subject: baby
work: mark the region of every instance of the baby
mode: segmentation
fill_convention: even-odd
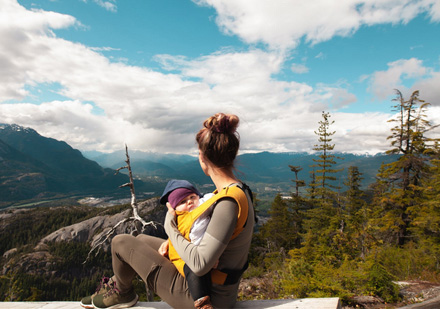
[[[203,196],[191,183],[185,180],[170,180],[168,183],[160,200],[162,204],[168,203],[175,210],[177,215],[181,212],[189,212],[193,210],[213,196],[215,195],[211,193]],[[185,264],[184,269],[185,277],[187,281],[191,295],[195,301],[194,304],[196,308],[212,308],[210,301],[210,293],[209,288],[211,284],[210,277],[210,273],[203,276],[196,276]],[[203,237],[210,219],[210,211],[206,211],[195,221],[191,228],[189,236],[191,243],[198,245]],[[159,249],[159,253],[164,256],[168,253],[169,240],[166,240]],[[178,228],[180,232],[182,228],[178,222]]]

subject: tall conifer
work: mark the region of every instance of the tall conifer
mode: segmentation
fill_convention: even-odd
[[[319,121],[319,128],[315,133],[318,137],[318,141],[319,143],[314,146],[313,150],[319,152],[318,159],[312,159],[315,163],[312,167],[318,168],[315,172],[316,176],[316,182],[319,186],[318,191],[323,199],[334,189],[339,189],[341,188],[333,183],[337,180],[334,174],[341,171],[343,169],[334,169],[333,167],[336,163],[335,159],[339,158],[331,153],[336,145],[331,143],[332,139],[331,137],[335,134],[335,131],[331,131],[330,126],[335,122],[329,120],[331,116],[330,113],[322,111],[322,116],[323,120]]]
[[[377,221],[381,230],[384,240],[401,246],[405,244],[409,238],[409,227],[412,221],[411,210],[419,207],[422,189],[421,182],[428,174],[429,169],[428,154],[433,151],[433,139],[427,137],[426,133],[434,128],[426,118],[426,110],[429,104],[419,98],[419,91],[414,91],[408,100],[404,99],[402,93],[396,89],[396,97],[393,101],[398,102],[393,107],[396,112],[396,117],[388,121],[396,124],[391,130],[391,134],[388,138],[391,142],[391,149],[386,152],[390,154],[401,154],[397,161],[382,166],[380,170],[376,184],[376,192],[380,191],[380,195],[376,193],[375,198]]]

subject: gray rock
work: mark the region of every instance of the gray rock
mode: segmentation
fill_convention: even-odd
[[[101,236],[109,231],[121,221],[132,216],[132,208],[124,210],[120,213],[112,215],[103,215],[94,217],[76,224],[64,227],[48,235],[41,240],[39,245],[42,244],[52,242],[85,242],[90,243],[92,248],[101,237]],[[157,198],[151,199],[138,204],[138,210],[140,215],[147,222],[152,221],[156,223],[157,229],[153,227],[149,228],[146,233],[165,238],[166,236],[163,230],[162,223],[166,213],[166,207],[160,205],[158,200]],[[126,233],[133,233],[136,227],[131,220],[118,226],[115,231],[114,235]],[[110,241],[103,245],[104,250],[109,250]]]

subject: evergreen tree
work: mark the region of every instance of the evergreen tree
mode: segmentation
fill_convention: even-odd
[[[296,179],[292,180],[295,184],[295,192],[294,196],[299,196],[299,190],[300,188],[305,186],[306,185],[304,180],[300,180],[298,177],[298,173],[303,169],[299,166],[288,165],[290,166],[288,167],[292,170],[291,171],[295,173],[295,178]]]
[[[273,202],[269,211],[270,218],[268,220],[260,229],[260,233],[263,239],[265,239],[267,243],[267,247],[270,252],[279,252],[281,248],[288,250],[292,249],[294,247],[297,236],[296,234],[295,236],[294,221],[292,214],[289,210],[288,203],[284,200],[280,194],[277,194]]]
[[[302,224],[303,224],[304,211],[308,208],[307,200],[300,195],[300,189],[306,185],[304,180],[298,179],[298,173],[303,169],[299,166],[289,165],[291,171],[295,173],[295,179],[291,181],[295,182],[295,192],[290,196],[292,197],[290,211],[292,215],[292,236],[294,237],[293,242],[294,247],[299,248],[301,245],[301,239],[302,241],[301,235],[303,232]]]
[[[310,182],[307,190],[311,208],[314,208],[316,201],[318,197],[318,184],[316,180],[316,174],[314,169],[310,172],[310,176],[311,180]]]
[[[402,246],[407,242],[409,235],[409,229],[412,219],[409,213],[421,204],[422,180],[428,176],[429,169],[428,154],[433,152],[433,139],[426,137],[426,133],[434,128],[426,118],[426,109],[429,104],[419,98],[419,91],[414,91],[408,100],[404,100],[401,92],[396,89],[396,104],[393,110],[397,112],[397,117],[389,121],[397,124],[391,130],[390,140],[392,148],[386,152],[390,154],[400,154],[399,160],[382,166],[378,176],[375,199],[377,222],[381,228],[381,235],[384,240]]]
[[[370,216],[370,211],[365,200],[365,194],[361,189],[362,174],[356,166],[350,166],[348,170],[348,177],[345,183],[344,183],[348,190],[345,193],[344,221],[346,222],[346,232],[350,241],[347,251],[352,258],[360,257],[365,260],[372,239],[368,230],[368,220]]]
[[[319,136],[318,142],[320,143],[314,146],[313,150],[320,152],[318,159],[313,159],[313,161],[317,163],[311,166],[319,169],[315,171],[316,177],[316,181],[319,186],[318,189],[319,193],[323,199],[328,196],[332,189],[340,189],[340,187],[333,184],[336,179],[334,174],[341,171],[343,169],[337,169],[331,168],[336,164],[335,159],[339,157],[331,154],[336,144],[331,144],[332,138],[336,131],[330,131],[330,125],[335,122],[328,119],[332,116],[327,112],[322,111],[322,116],[323,120],[319,121],[319,127],[315,134]]]
[[[437,156],[431,160],[430,175],[427,179],[423,181],[422,191],[423,195],[423,200],[419,207],[415,207],[411,210],[411,214],[414,219],[413,220],[411,229],[418,238],[418,241],[425,246],[435,250],[438,257],[440,252],[440,157],[439,159],[440,152],[436,150]],[[438,149],[437,145],[435,148]]]
[[[313,159],[316,164],[310,166],[314,169],[311,173],[312,180],[309,185],[308,192],[309,202],[311,206],[306,212],[303,226],[305,243],[303,250],[308,256],[312,252],[316,259],[328,258],[331,263],[338,263],[342,262],[343,244],[345,241],[345,237],[343,229],[344,225],[340,198],[339,193],[333,190],[341,188],[333,184],[336,180],[335,173],[342,171],[334,168],[336,156],[331,153],[336,145],[331,144],[331,136],[336,133],[330,130],[330,125],[335,122],[329,120],[331,114],[324,112],[322,114],[323,120],[319,121],[319,127],[315,134],[319,136],[318,143],[313,149],[320,152],[317,159]]]
[[[365,195],[361,188],[362,174],[356,166],[350,166],[348,170],[348,178],[344,184],[347,188],[346,195],[346,211],[348,216],[351,220],[355,220],[355,214],[364,207],[366,203],[363,199]]]

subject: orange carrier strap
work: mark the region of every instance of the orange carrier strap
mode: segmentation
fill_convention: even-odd
[[[214,196],[190,212],[180,212],[176,211],[177,215],[177,226],[182,235],[188,240],[191,228],[195,221],[206,211],[219,200],[223,198],[232,198],[237,202],[238,206],[237,223],[231,238],[232,239],[236,238],[244,228],[246,224],[248,215],[248,201],[244,189],[249,187],[243,184],[243,189],[235,185],[224,188],[220,192],[214,191]],[[182,260],[173,246],[170,241],[169,248],[169,257],[171,262],[173,262],[179,272],[184,276],[184,268],[185,262]],[[211,272],[212,282],[219,284],[227,284],[228,274],[222,271],[216,269]]]

